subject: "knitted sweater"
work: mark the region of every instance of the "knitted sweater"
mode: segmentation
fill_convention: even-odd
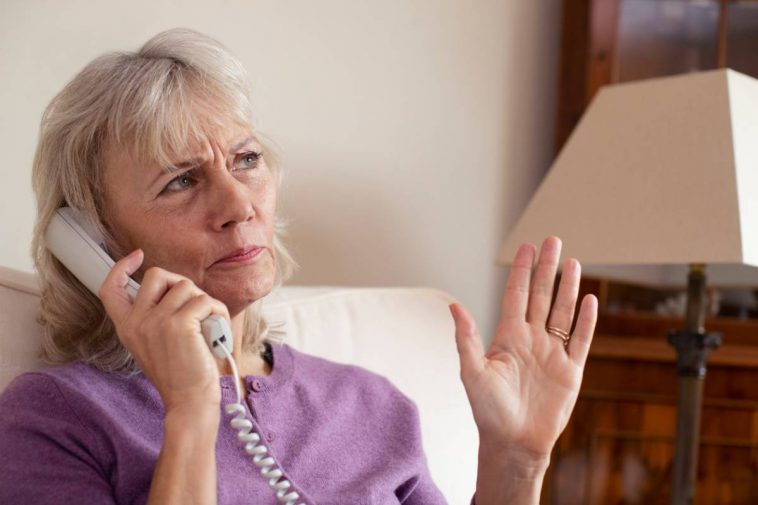
[[[384,378],[357,367],[338,364],[300,353],[283,343],[271,345],[273,364],[270,376],[245,376],[247,414],[284,473],[301,497],[297,503],[314,504],[441,504],[446,502],[430,477],[422,447],[417,410],[414,404]],[[106,373],[80,362],[25,374],[15,379],[0,396],[0,504],[143,504],[147,500],[151,480],[162,444],[164,409],[158,392],[142,374],[130,377]],[[274,505],[280,501],[245,453],[230,422],[231,417],[222,411],[216,445],[217,491],[218,505],[247,504]],[[236,399],[231,376],[221,377],[222,408]]]

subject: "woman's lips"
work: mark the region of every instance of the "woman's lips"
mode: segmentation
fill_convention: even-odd
[[[262,247],[252,247],[238,254],[231,256],[227,257],[217,261],[216,264],[234,264],[250,262],[254,261],[261,253],[265,249]]]

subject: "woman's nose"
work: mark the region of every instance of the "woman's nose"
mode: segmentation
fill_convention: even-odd
[[[242,182],[238,180],[229,172],[225,170],[213,180],[213,196],[211,200],[211,210],[215,229],[223,229],[252,219],[255,215],[255,210],[249,188]]]

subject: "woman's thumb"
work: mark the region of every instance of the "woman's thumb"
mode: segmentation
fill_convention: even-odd
[[[475,321],[465,308],[459,304],[454,303],[449,305],[449,309],[454,320],[456,329],[455,334],[456,344],[460,360],[461,372],[462,379],[465,375],[478,372],[483,365],[484,351],[482,342]]]

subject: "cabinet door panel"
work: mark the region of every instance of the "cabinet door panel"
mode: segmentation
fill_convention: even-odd
[[[718,1],[694,2],[682,0],[619,0],[618,42],[612,82],[621,82],[717,68],[719,5]]]
[[[676,420],[676,396],[645,388],[644,381],[629,380],[627,390],[621,394],[612,379],[603,389],[604,380],[596,374],[610,371],[607,366],[594,366],[591,358],[588,368],[590,388],[584,388],[570,422],[556,447],[550,479],[550,491],[543,502],[554,504],[669,504]],[[705,397],[702,417],[700,454],[695,504],[739,504],[758,503],[758,421],[758,401],[719,397]],[[645,374],[644,365],[637,362],[630,369],[622,359],[614,363],[620,369]],[[758,376],[758,370],[742,370],[744,379],[754,384]],[[663,379],[660,364],[654,364],[648,373]],[[714,375],[729,372],[715,368]]]
[[[738,3],[730,3],[727,12],[727,29],[726,66],[743,73],[758,78],[758,31],[758,2],[740,2]]]

